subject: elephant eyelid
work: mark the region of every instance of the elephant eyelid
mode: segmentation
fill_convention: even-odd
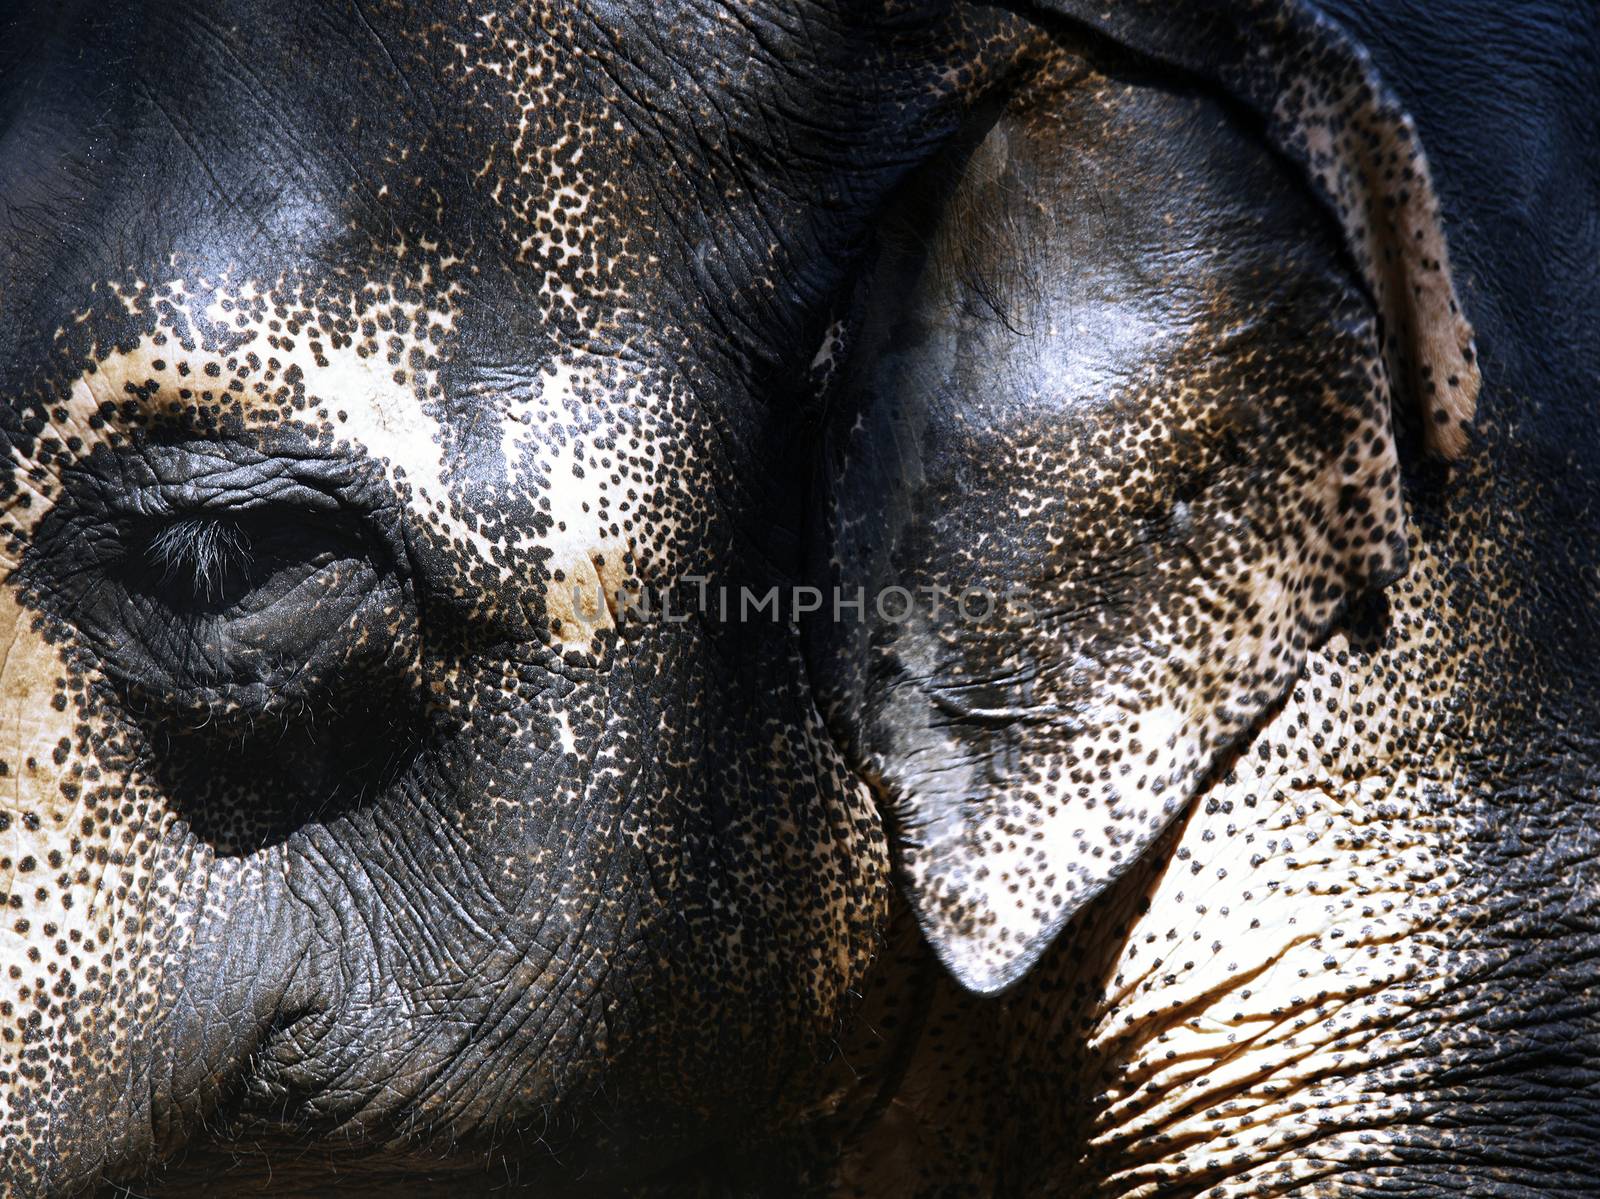
[[[394,497],[370,463],[362,460],[271,452],[245,444],[188,440],[181,442],[148,442],[119,451],[92,467],[98,501],[116,518],[124,520],[197,517],[256,511],[272,507],[295,508],[310,512],[369,514],[393,503]]]

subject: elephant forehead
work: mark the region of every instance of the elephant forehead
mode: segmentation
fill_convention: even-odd
[[[76,55],[40,52],[37,86],[68,101],[123,38],[149,51],[140,87],[117,76],[107,94],[128,108],[127,132],[91,164],[85,112],[20,117],[5,151],[43,147],[86,177],[82,196],[37,195],[44,172],[0,172],[0,201],[48,213],[49,231],[122,227],[114,253],[54,236],[26,239],[0,263],[0,284],[17,319],[0,332],[0,400],[10,407],[11,472],[28,504],[6,503],[13,559],[49,506],[52,470],[141,421],[186,422],[207,438],[305,432],[319,452],[376,459],[416,520],[473,567],[470,589],[522,579],[622,584],[625,559],[668,577],[706,512],[701,447],[714,451],[723,480],[742,478],[739,439],[725,436],[754,405],[743,350],[798,343],[843,269],[842,236],[806,197],[874,194],[895,172],[874,162],[869,135],[887,121],[914,143],[916,114],[954,87],[936,59],[971,57],[958,36],[900,59],[871,38],[856,47],[883,72],[827,72],[827,45],[857,20],[820,5],[804,36],[774,28],[786,58],[719,6],[575,6],[548,2],[508,12],[467,8],[390,25],[383,9],[353,38],[351,60],[309,78],[277,79],[285,55],[241,55],[244,38],[272,47],[318,44],[297,10],[244,10],[210,42],[158,41],[110,16],[84,31]],[[814,91],[820,108],[800,128],[774,124],[770,95],[801,112]],[[845,132],[861,155],[839,155],[833,139]],[[695,46],[692,77],[674,56]]]

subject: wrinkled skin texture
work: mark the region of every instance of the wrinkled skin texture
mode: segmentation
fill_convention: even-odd
[[[1420,125],[1487,382],[1469,434],[1476,365],[1425,185],[1407,191],[1403,248],[1379,220],[1385,181],[1316,156],[1308,101],[1274,110],[1285,79],[1327,78],[1328,47],[1234,77],[1183,74],[1185,38],[1133,2],[1099,32],[1076,10],[853,3],[304,9],[243,2],[220,9],[26,10],[0,38],[0,503],[0,884],[0,1169],[11,1194],[65,1196],[121,1180],[149,1193],[594,1194],[1574,1194],[1600,1187],[1594,715],[1594,208],[1593,115],[1577,117],[1564,62],[1597,62],[1594,29],[1554,13],[1514,30],[1477,8],[1337,7]],[[689,577],[727,587],[1020,586],[1034,621],[645,618],[595,600],[596,588],[682,588]],[[1384,143],[1387,92],[1340,112],[1421,173],[1411,141]]]

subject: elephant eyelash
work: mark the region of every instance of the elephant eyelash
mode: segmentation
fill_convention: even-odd
[[[189,586],[198,597],[213,601],[221,598],[230,580],[248,573],[253,560],[251,540],[247,531],[234,521],[211,517],[185,518],[165,525],[150,538],[146,551],[150,560],[161,572],[161,583],[170,585],[181,582]]]
[[[1044,304],[1042,276],[1023,265],[1044,261],[1048,248],[1019,216],[1016,197],[998,190],[969,202],[960,214],[949,263],[943,266],[966,314],[975,319],[997,322],[1014,336],[1029,337],[1034,335],[1026,314]]]

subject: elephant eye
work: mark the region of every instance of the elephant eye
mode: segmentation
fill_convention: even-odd
[[[419,648],[420,625],[397,508],[351,464],[314,458],[279,457],[226,444],[147,444],[119,454],[108,451],[66,473],[60,497],[36,531],[16,578],[37,607],[63,620],[140,712],[176,712],[211,727],[232,716],[247,730],[275,712],[291,719],[314,709],[366,701],[375,685],[407,676]]]

